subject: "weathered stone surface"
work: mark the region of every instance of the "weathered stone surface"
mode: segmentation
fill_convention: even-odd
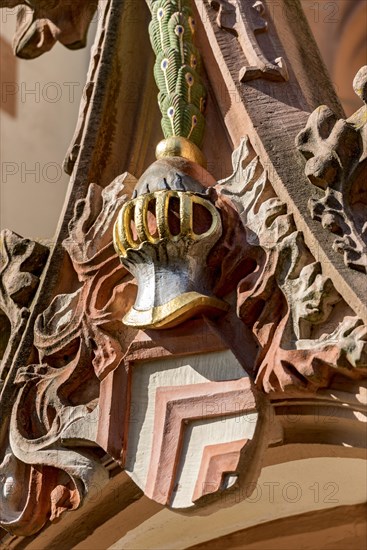
[[[337,372],[352,378],[365,378],[367,373],[367,326],[349,308],[335,289],[330,279],[323,276],[321,266],[312,256],[285,205],[275,194],[266,172],[246,139],[234,154],[234,174],[217,186],[218,192],[230,197],[238,209],[247,234],[247,243],[258,248],[256,266],[238,285],[237,311],[239,316],[252,330],[258,342],[259,350],[256,362],[257,384],[267,392],[276,390],[289,391],[293,388],[312,390],[327,386]]]
[[[289,78],[287,67],[285,60],[275,54],[273,59],[269,60],[264,53],[257,39],[258,34],[267,32],[268,28],[268,23],[266,19],[266,8],[263,2],[259,0],[253,3],[249,2],[240,2],[236,0],[208,0],[211,7],[218,11],[216,21],[219,27],[232,33],[237,37],[247,61],[247,65],[243,66],[240,70],[239,75],[239,81],[244,82],[260,78],[275,81],[287,81]]]
[[[82,117],[70,161],[76,161],[63,219],[44,281],[15,360],[9,369],[0,406],[9,412],[1,426],[1,467],[3,495],[1,525],[20,536],[38,532],[48,519],[55,520],[66,510],[76,510],[96,488],[107,495],[109,469],[123,467],[151,498],[170,507],[232,506],[231,498],[245,483],[255,484],[263,464],[287,462],[313,456],[361,457],[364,434],[362,423],[365,398],[357,387],[366,376],[366,326],[360,317],[362,289],[353,284],[357,280],[340,271],[328,241],[309,238],[315,227],[304,206],[309,187],[293,144],[295,135],[322,94],[333,103],[334,95],[320,67],[317,52],[304,34],[299,39],[307,43],[310,65],[301,60],[297,34],[302,26],[296,16],[292,25],[269,26],[268,61],[280,52],[290,68],[290,80],[262,78],[240,82],[237,75],[248,59],[242,43],[254,28],[242,28],[249,19],[232,0],[220,4],[236,6],[236,37],[214,24],[215,10],[200,1],[206,69],[220,110],[211,110],[220,132],[210,134],[211,143],[218,141],[221,153],[229,148],[226,130],[236,144],[249,131],[254,149],[247,138],[234,155],[234,175],[205,192],[221,217],[222,233],[207,255],[198,253],[193,259],[213,278],[213,293],[227,302],[230,311],[214,321],[200,318],[168,330],[140,331],[124,327],[121,319],[135,301],[136,283],[119,262],[112,245],[112,228],[120,208],[127,204],[137,180],[127,175],[113,178],[132,164],[137,177],[152,160],[158,115],[151,99],[157,94],[146,74],[152,63],[144,37],[147,24],[144,2],[111,0],[102,23],[92,73],[90,95],[82,106]],[[313,426],[316,411],[337,420],[337,426]],[[159,191],[147,172],[136,194]],[[129,490],[116,507],[120,512],[142,493]],[[69,536],[74,544],[84,539],[78,527]],[[90,534],[96,524],[95,515],[82,528]],[[320,76],[320,91],[305,74]],[[289,414],[299,414],[303,421],[296,425],[289,420]],[[142,48],[130,48],[139,30]],[[65,529],[53,538],[64,544]],[[297,2],[290,3],[291,15],[298,14]],[[284,55],[278,30],[288,49]],[[76,524],[69,514],[64,525]],[[174,170],[169,179],[179,186]],[[18,286],[12,294],[22,299]],[[157,186],[165,185],[163,174]]]
[[[357,73],[354,83],[355,92],[359,95],[366,105],[348,119],[340,119],[327,106],[322,106],[313,112],[308,121],[305,130],[297,136],[297,147],[307,160],[305,171],[312,184],[322,190],[308,202],[312,217],[321,222],[323,227],[337,236],[333,245],[334,249],[343,254],[345,264],[349,267],[367,273],[367,192],[366,188],[367,168],[367,65]]]
[[[95,40],[91,48],[91,58],[79,108],[79,114],[73,137],[66,153],[63,165],[64,170],[67,174],[71,174],[79,154],[84,131],[87,123],[93,96],[100,66],[102,50],[106,40],[107,15],[109,7],[109,1],[107,0],[104,12],[101,12],[99,17]]]
[[[1,330],[0,343],[0,391],[7,374],[14,350],[19,342],[29,314],[29,307],[39,283],[39,279],[49,252],[48,248],[36,242],[23,238],[8,229],[0,232],[0,326]]]
[[[27,534],[31,533],[33,528],[37,530],[43,526],[39,521],[39,517],[44,511],[44,502],[41,497],[41,473],[22,463],[15,457],[9,444],[9,437],[8,430],[9,422],[8,405],[2,397],[3,386],[10,368],[14,353],[20,342],[30,313],[29,309],[33,298],[38,286],[40,277],[49,252],[48,248],[36,242],[23,238],[9,230],[3,230],[0,234],[0,390],[0,481],[1,493],[0,524],[10,530],[19,526],[21,532]],[[33,512],[36,506],[38,511]]]
[[[98,4],[97,0],[79,0],[75,2],[64,2],[60,0],[36,0],[28,3],[21,0],[1,0],[0,8],[12,8],[20,6],[17,16],[17,24],[13,44],[15,54],[19,57],[27,59],[35,58],[50,50],[54,45],[58,41],[70,49],[78,49],[86,46],[86,37],[89,25]]]
[[[273,82],[262,79],[240,83],[237,75],[244,62],[243,51],[236,37],[218,28],[215,21],[216,13],[208,4],[197,0],[197,13],[203,30],[200,43],[204,62],[211,82],[217,83],[213,90],[232,142],[236,148],[244,136],[248,135],[264,167],[268,172],[275,192],[293,216],[298,230],[302,232],[307,246],[316,260],[321,262],[325,275],[331,279],[339,293],[352,305],[358,315],[367,322],[366,296],[367,285],[365,275],[355,270],[345,269],[341,255],[333,249],[333,237],[326,231],[320,231],[320,223],[311,218],[307,207],[312,190],[304,171],[304,165],[294,144],[295,137],[304,127],[311,112],[321,104],[326,103],[342,119],[343,113],[321,61],[298,1],[280,3],[264,2],[271,15],[272,22],[269,26],[267,33],[258,35],[259,42],[268,34],[277,53],[286,60],[290,77],[287,82]],[[230,171],[229,166],[223,176]]]
[[[65,510],[77,508],[94,485],[103,486],[109,475],[90,450],[97,446],[99,378],[103,378],[118,365],[123,354],[117,322],[122,307],[128,307],[132,285],[128,282],[120,282],[127,274],[114,253],[112,243],[112,228],[119,207],[125,199],[123,179],[131,190],[137,180],[127,177],[118,179],[104,190],[92,183],[86,198],[76,203],[75,214],[69,226],[69,235],[64,244],[79,280],[79,289],[72,293],[57,295],[50,305],[36,321],[34,343],[39,359],[38,363],[18,368],[14,383],[18,390],[10,420],[9,439],[2,467],[5,486],[11,485],[13,477],[19,483],[19,475],[12,476],[12,468],[23,469],[29,478],[29,486],[21,484],[14,488],[26,503],[17,515],[11,511],[16,504],[11,498],[4,502],[4,517],[0,520],[4,526],[15,533],[31,534],[41,528],[48,518],[55,519]],[[28,516],[38,493],[44,504],[38,511],[33,521],[24,526],[23,518]],[[74,451],[73,447],[85,448],[84,452]],[[32,418],[26,413],[31,410]]]

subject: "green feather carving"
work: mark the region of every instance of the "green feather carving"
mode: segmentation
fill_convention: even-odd
[[[199,53],[193,42],[195,23],[191,8],[191,0],[147,0],[152,16],[152,20],[149,26],[149,33],[153,49],[156,55],[156,61],[154,69],[154,75],[159,90],[158,101],[162,114],[162,127],[165,138],[173,136],[185,137],[200,147],[202,142],[205,124],[204,114],[206,99],[206,91],[200,76],[201,61]]]

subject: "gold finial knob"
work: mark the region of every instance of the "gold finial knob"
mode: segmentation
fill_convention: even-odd
[[[156,146],[156,158],[161,159],[167,157],[181,157],[196,163],[205,168],[206,168],[206,159],[201,151],[194,143],[183,137],[174,136],[163,140]]]

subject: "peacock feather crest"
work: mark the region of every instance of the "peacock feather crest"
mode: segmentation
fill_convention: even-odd
[[[149,32],[153,49],[156,55],[154,74],[157,85],[159,89],[158,100],[159,106],[162,113],[162,127],[165,138],[176,136],[187,138],[200,148],[203,138],[205,122],[204,115],[206,100],[206,91],[200,74],[201,68],[201,61],[199,53],[193,42],[195,31],[195,22],[191,8],[191,0],[147,0],[152,16],[152,20],[149,26]]]

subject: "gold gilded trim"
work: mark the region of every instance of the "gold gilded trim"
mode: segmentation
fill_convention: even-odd
[[[181,157],[196,163],[205,168],[207,165],[206,159],[201,151],[194,143],[183,137],[174,136],[163,140],[156,146],[156,158],[161,159],[167,157]]]
[[[162,305],[153,307],[148,310],[138,310],[133,307],[123,318],[123,324],[137,328],[163,329],[173,327],[196,315],[203,314],[220,315],[228,311],[229,305],[225,302],[214,297],[205,296],[196,292],[188,292],[177,297]]]
[[[138,249],[145,241],[155,245],[164,239],[176,242],[182,239],[190,239],[194,241],[199,241],[221,233],[221,220],[219,212],[211,202],[193,193],[169,190],[165,190],[143,195],[124,204],[117,218],[114,229],[114,245],[117,253],[126,258],[128,249]],[[193,207],[195,203],[204,207],[211,214],[212,220],[210,228],[202,234],[195,234],[193,227]],[[177,198],[180,203],[180,232],[176,235],[172,235],[169,229],[169,203],[171,198]],[[155,200],[155,214],[158,233],[158,238],[150,234],[147,217],[149,204]],[[137,233],[137,240],[134,240],[131,227],[134,222]]]

